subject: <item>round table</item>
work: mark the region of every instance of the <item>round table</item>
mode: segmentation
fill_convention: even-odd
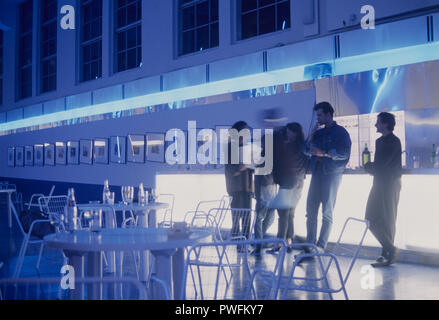
[[[177,237],[168,236],[168,230],[152,228],[120,229],[103,229],[99,232],[93,232],[85,230],[81,230],[70,233],[63,232],[49,235],[44,238],[45,244],[50,247],[55,248],[62,249],[69,259],[69,263],[74,269],[75,273],[75,277],[102,277],[102,267],[101,252],[109,251],[150,250],[155,258],[157,277],[165,282],[170,290],[172,296],[178,296],[181,290],[184,268],[184,248],[195,244],[211,234],[207,231],[193,231],[186,235]],[[89,287],[88,294],[89,299],[98,299],[102,296],[98,288]],[[83,288],[72,290],[73,299],[83,299],[84,295]],[[87,258],[87,273],[84,269],[84,258]],[[161,291],[158,298],[164,298]],[[175,294],[172,295],[172,288]]]
[[[162,209],[166,209],[170,206],[167,203],[151,202],[145,205],[140,205],[137,203],[125,203],[122,202],[111,204],[108,203],[104,204],[100,203],[78,204],[77,206],[80,211],[102,210],[106,215],[106,223],[105,228],[117,228],[116,218],[113,214],[113,212],[121,212],[132,211],[137,217],[138,223],[138,227],[141,228],[156,227],[156,219],[155,214],[150,215],[151,212]],[[140,251],[140,278],[142,281],[146,281],[149,273],[148,266],[150,264],[147,253],[144,251]],[[121,266],[122,262],[122,257],[118,257],[112,252],[107,252],[106,256],[108,261],[109,271],[113,273],[116,272],[116,265]]]

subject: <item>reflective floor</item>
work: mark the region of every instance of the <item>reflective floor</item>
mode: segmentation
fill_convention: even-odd
[[[418,300],[439,299],[439,268],[418,265],[398,263],[390,267],[379,269],[369,268],[370,260],[358,259],[347,281],[347,291],[350,299],[371,300],[397,300],[401,299]],[[1,211],[0,220],[0,262],[5,262],[0,272],[0,279],[11,277],[15,266],[17,256],[22,240],[16,223],[10,231],[6,224],[6,214]],[[31,247],[27,254],[22,271],[21,277],[59,277],[63,260],[60,251],[45,248],[39,274],[35,269],[38,251],[38,247]],[[231,299],[240,299],[249,286],[249,277],[244,269],[233,268],[233,277],[229,278],[230,284],[227,291],[226,298]],[[296,291],[289,291],[286,299],[329,299],[328,294]],[[268,268],[275,263],[275,256],[264,253],[259,260],[250,255],[249,264],[253,266]],[[315,260],[302,264],[297,270],[297,276],[305,275],[309,276],[316,275],[318,267]],[[216,273],[203,273],[202,278],[207,287],[215,287]],[[135,275],[133,259],[127,255],[124,269],[126,275]],[[266,279],[262,277],[256,279],[255,286],[258,295],[266,289]],[[187,299],[195,298],[192,279],[189,275]],[[285,269],[290,269],[294,259],[294,253],[286,254]],[[340,261],[342,271],[349,265],[350,259],[343,257]],[[242,259],[242,255],[235,252],[229,256],[231,261]],[[337,285],[336,273],[332,271],[330,282]],[[344,299],[343,293],[338,293],[333,296],[334,299]]]

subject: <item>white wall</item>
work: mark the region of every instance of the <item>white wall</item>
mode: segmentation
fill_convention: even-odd
[[[172,128],[180,128],[187,131],[187,121],[192,120],[197,121],[197,128],[213,128],[217,125],[231,125],[238,120],[244,120],[257,129],[260,125],[258,120],[263,109],[275,107],[282,107],[290,121],[301,122],[306,132],[309,127],[315,98],[315,88],[307,90],[258,98],[245,99],[236,101],[225,102],[169,111],[160,112],[116,119],[97,121],[89,123],[4,136],[0,137],[0,176],[5,177],[54,181],[99,184],[109,177],[111,185],[138,185],[141,181],[147,186],[153,185],[156,172],[176,171],[177,168],[162,164],[150,162],[143,164],[132,164],[120,165],[116,164],[67,166],[8,168],[7,163],[7,147],[32,145],[44,143],[53,143],[60,141],[100,138],[108,138],[115,135],[142,134],[158,132],[164,132]]]

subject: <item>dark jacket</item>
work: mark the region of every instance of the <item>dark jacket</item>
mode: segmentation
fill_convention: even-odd
[[[374,176],[374,180],[380,180],[378,181],[388,182],[389,180],[398,179],[401,177],[402,167],[402,149],[400,139],[392,133],[386,136],[383,136],[376,140],[376,149],[375,153],[374,162],[366,164],[365,169],[366,171]]]
[[[308,164],[308,159],[304,152],[304,146],[296,143],[288,143],[287,140],[286,131],[284,128],[277,137],[275,135],[274,146],[274,151],[273,172],[274,182],[281,187],[292,188],[298,183],[302,183],[305,177]]]
[[[225,174],[226,186],[228,194],[231,195],[237,192],[241,192],[254,193],[254,185],[253,180],[254,170],[246,168],[244,169],[244,164],[231,164],[231,142],[228,145],[229,150],[228,157],[228,161],[225,167]]]
[[[332,158],[326,157],[320,158],[315,156],[311,156],[310,165],[310,169],[312,173],[316,173],[317,163],[319,161],[323,174],[342,174],[350,158],[351,148],[351,140],[349,134],[346,129],[339,125],[334,121],[333,125],[329,128],[324,128],[317,131],[314,135],[312,140],[307,144],[306,151],[309,155],[309,151],[312,146],[319,148],[324,152],[330,154]]]
[[[269,173],[271,174],[263,175],[255,175],[254,178],[254,184],[255,198],[257,199],[261,199],[261,191],[262,187],[268,186],[270,185],[274,185],[273,172]],[[261,145],[262,149],[261,154],[264,158],[266,156],[265,151],[265,135],[263,135],[261,141]],[[276,132],[277,131],[274,131],[274,136]],[[265,164],[261,164],[261,166],[263,165]]]

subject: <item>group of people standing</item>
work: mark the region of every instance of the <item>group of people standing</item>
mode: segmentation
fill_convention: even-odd
[[[266,175],[254,175],[254,169],[243,164],[226,164],[225,172],[227,191],[232,198],[231,206],[233,216],[233,208],[251,208],[252,197],[256,197],[255,238],[262,239],[273,222],[276,210],[279,218],[277,237],[283,239],[288,243],[292,243],[294,236],[294,216],[296,207],[301,197],[306,173],[310,172],[312,176],[308,192],[306,206],[306,224],[307,234],[305,242],[315,244],[319,250],[324,251],[327,245],[333,222],[333,213],[342,176],[351,154],[351,140],[348,132],[334,121],[334,108],[327,102],[320,102],[313,107],[318,122],[306,140],[302,126],[298,123],[290,123],[285,126],[277,127],[273,126],[273,171]],[[366,218],[370,223],[370,229],[382,246],[382,254],[372,266],[376,267],[387,266],[395,262],[399,251],[394,245],[395,229],[397,208],[401,186],[401,142],[393,133],[395,125],[395,118],[391,113],[381,112],[378,117],[376,125],[377,131],[383,135],[376,142],[375,162],[366,164],[364,169],[375,177],[367,204]],[[234,216],[232,229],[236,233],[240,228],[248,230],[249,226],[242,223],[242,217]],[[238,131],[250,128],[245,121],[239,121],[232,127]],[[318,213],[322,205],[322,223],[318,239],[317,234]],[[252,254],[260,257],[262,250],[261,246],[256,246]],[[271,248],[266,252],[275,254],[280,248]],[[305,248],[304,252],[310,252],[312,248]],[[267,118],[267,123],[276,123]],[[267,157],[263,148],[262,155]],[[263,136],[262,146],[265,145]]]

